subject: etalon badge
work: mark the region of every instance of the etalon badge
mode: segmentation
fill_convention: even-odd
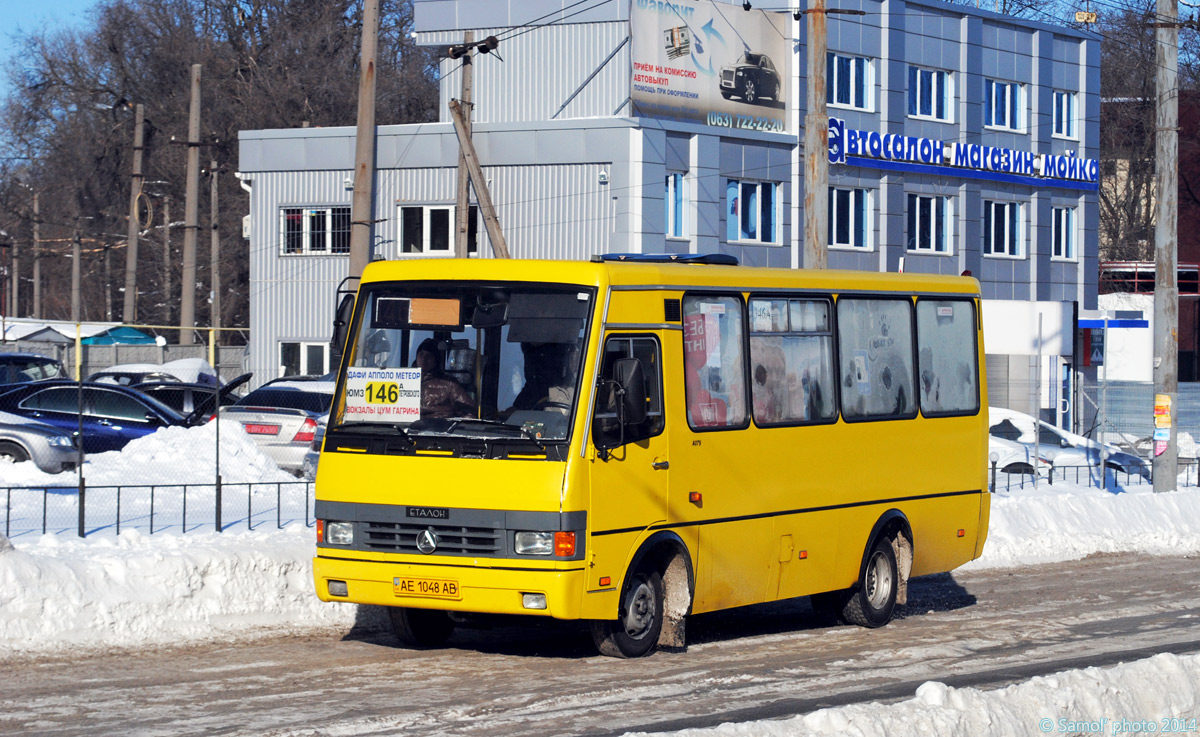
[[[424,554],[430,554],[435,551],[438,543],[438,537],[430,527],[418,533],[416,540],[417,549]]]

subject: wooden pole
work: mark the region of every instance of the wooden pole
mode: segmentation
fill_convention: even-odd
[[[127,238],[126,264],[122,320],[127,323],[136,322],[137,268],[140,224],[138,220],[137,207],[143,184],[143,174],[142,170],[144,142],[144,106],[139,104],[135,106],[135,122],[131,192],[130,199]]]
[[[455,257],[460,258],[468,258],[469,210],[469,176],[465,153],[460,146],[457,176]],[[460,103],[464,110],[464,125],[468,139],[471,135],[471,128],[473,81],[472,45],[474,41],[474,31],[465,31],[464,36],[464,53],[462,57]]]
[[[374,217],[375,135],[376,62],[379,21],[379,0],[364,0],[361,66],[357,118],[354,186],[352,204],[349,267],[349,277],[359,277],[370,259]]]
[[[185,200],[185,228],[182,259],[180,317],[180,344],[189,346],[193,341],[193,328],[195,324],[195,307],[197,252],[199,169],[200,85],[202,64],[193,64],[191,68],[191,96],[189,112],[189,122]]]
[[[471,180],[494,254],[497,258],[510,258],[510,254],[493,205],[486,180],[481,169],[470,135],[467,130],[462,108],[457,102],[452,100],[449,105],[460,146],[465,158]]]

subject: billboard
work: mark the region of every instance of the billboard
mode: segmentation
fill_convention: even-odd
[[[631,96],[633,113],[637,116],[696,123],[725,128],[789,132],[787,110],[793,59],[793,43],[788,25],[790,14],[757,10],[745,11],[741,6],[710,0],[634,0],[630,20],[632,48],[632,73]]]

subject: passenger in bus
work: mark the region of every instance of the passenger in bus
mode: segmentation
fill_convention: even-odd
[[[474,416],[474,405],[466,390],[456,381],[445,374],[441,368],[436,338],[429,338],[421,343],[416,353],[413,367],[421,369],[421,419]]]

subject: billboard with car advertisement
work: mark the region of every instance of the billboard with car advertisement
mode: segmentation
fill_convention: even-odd
[[[758,10],[745,11],[741,6],[710,0],[634,0],[630,18],[632,49],[632,103],[634,115],[738,129],[789,132],[787,110],[793,53],[790,26],[791,14]]]

